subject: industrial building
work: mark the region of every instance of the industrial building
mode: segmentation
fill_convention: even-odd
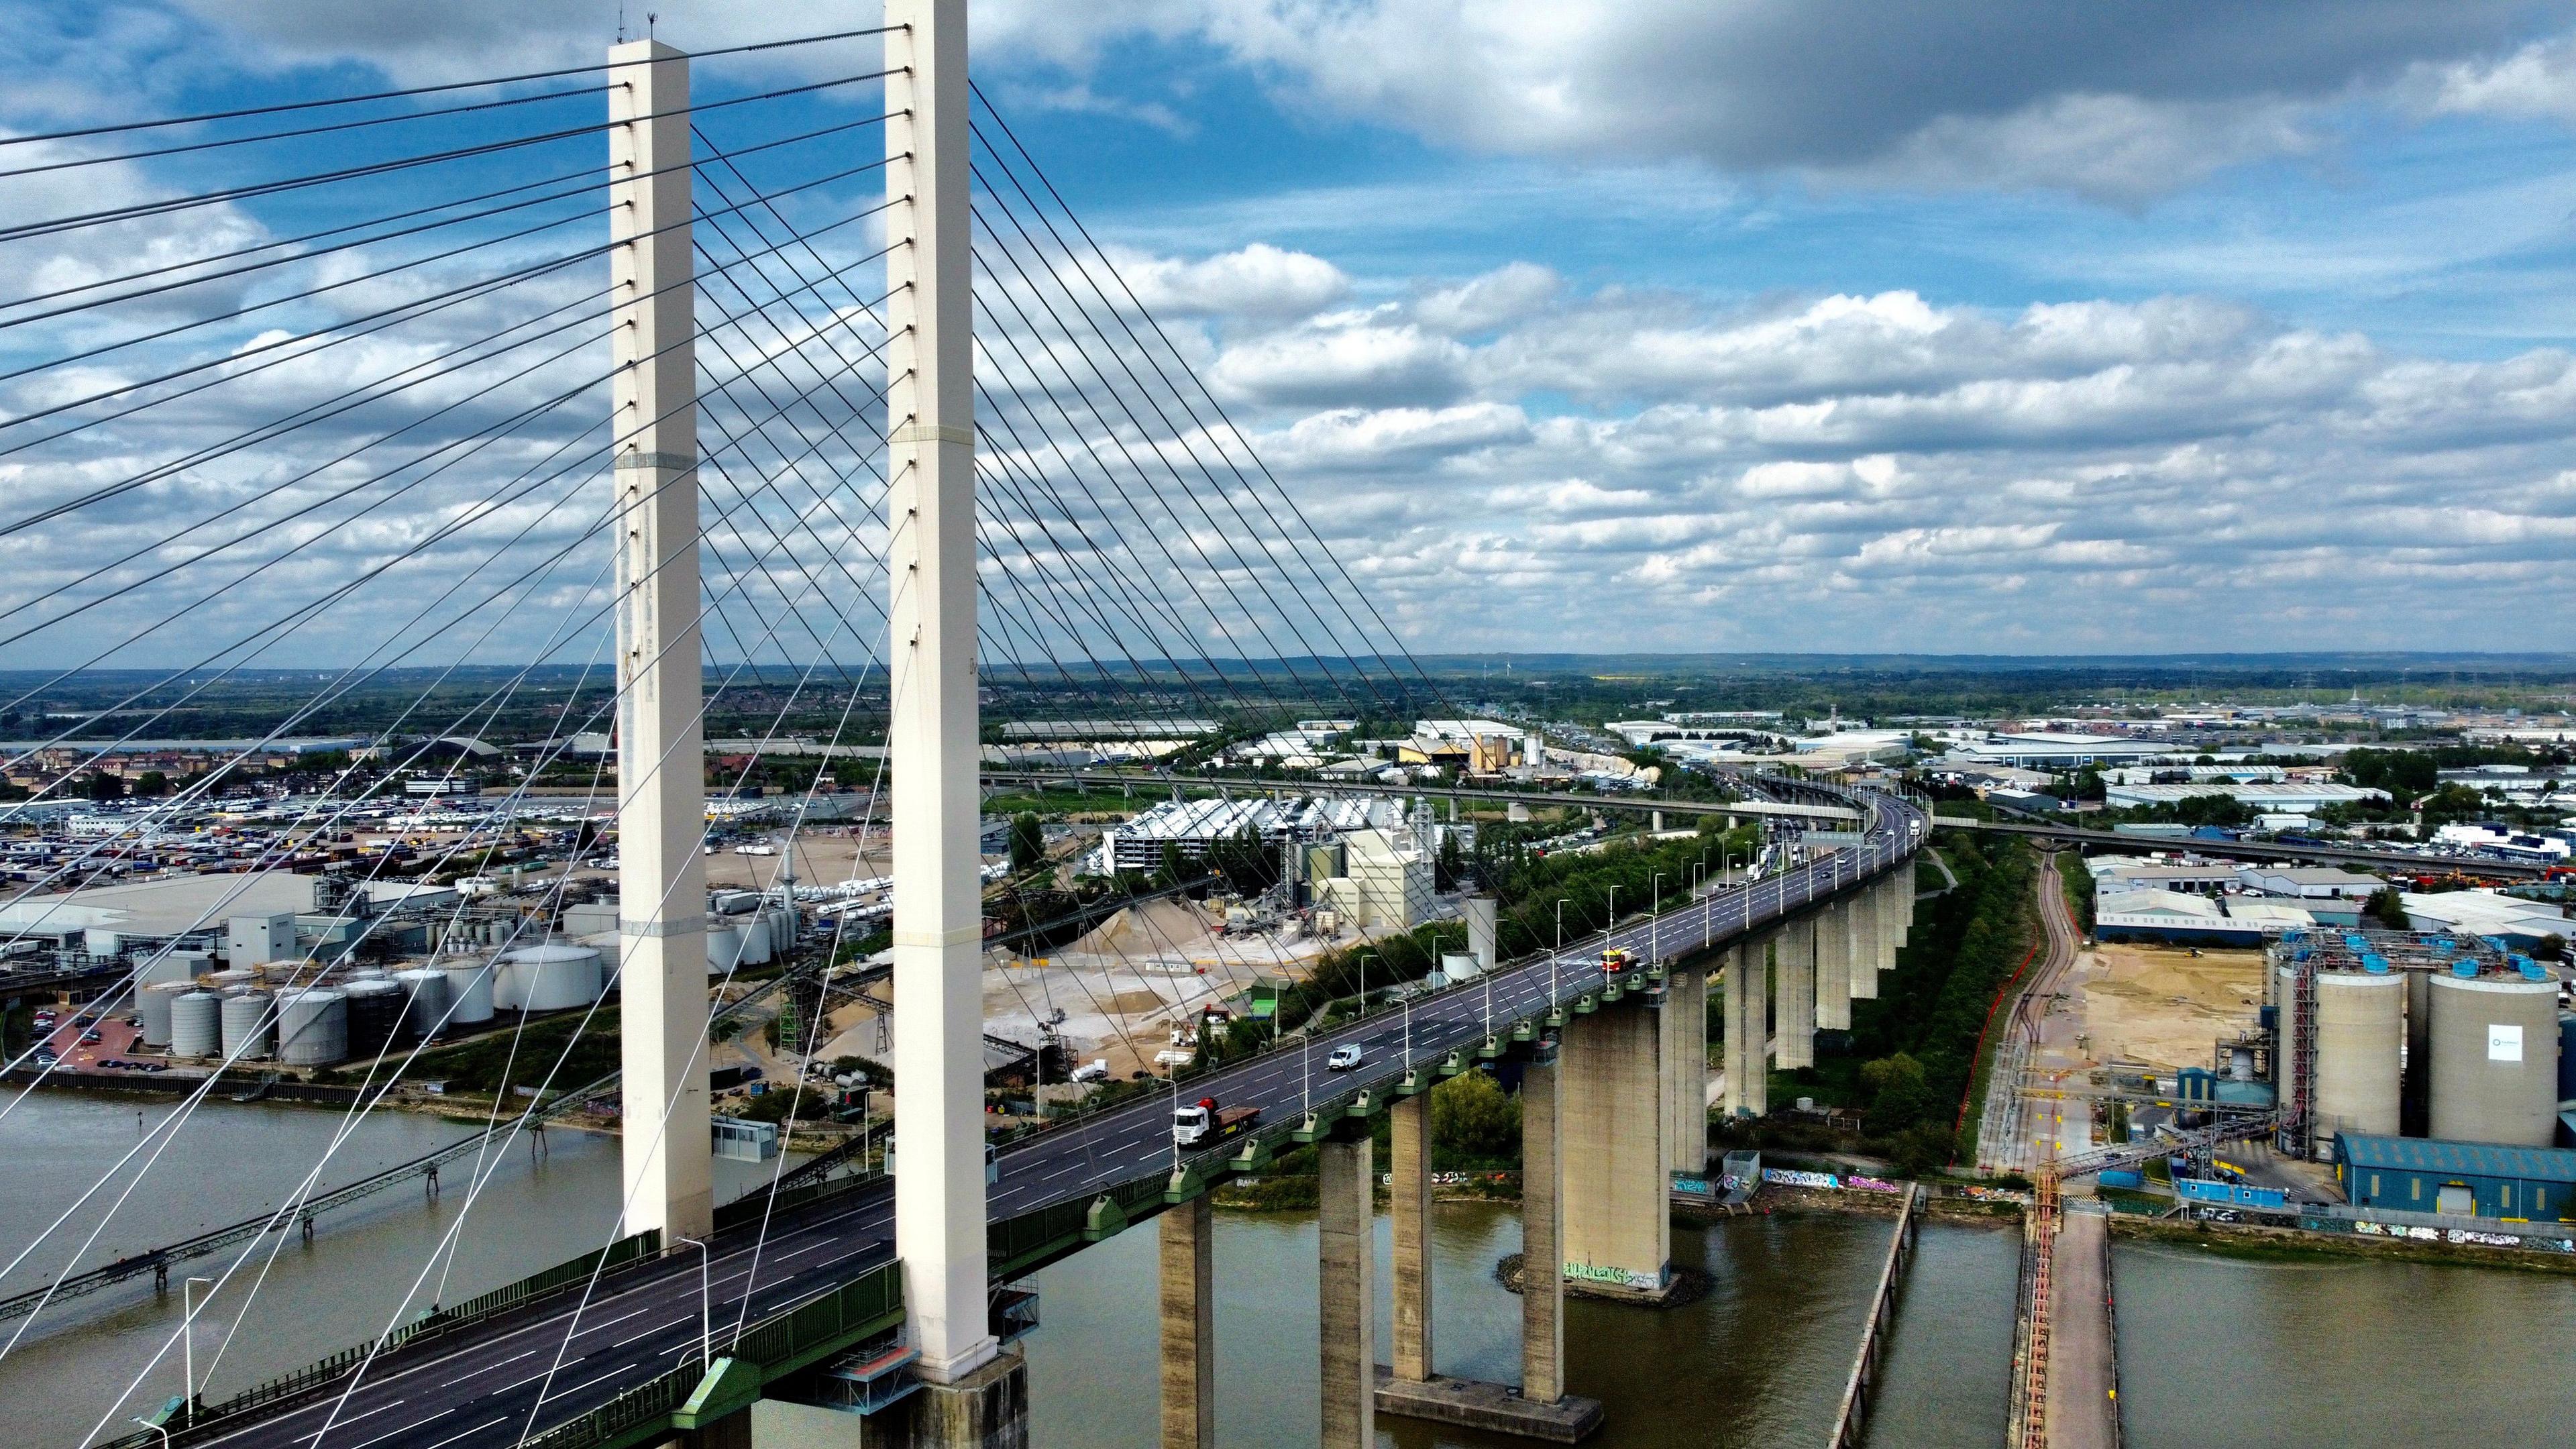
[[[2268,935],[2311,927],[2316,923],[2305,910],[2279,902],[2242,896],[2212,897],[2178,890],[2142,889],[2097,892],[2095,903],[2095,939],[2106,941],[2140,941],[2179,945],[2260,947]]]
[[[2576,1151],[2348,1133],[2340,1137],[2334,1154],[2337,1178],[2353,1206],[2509,1220],[2576,1220]]]
[[[2169,784],[2105,784],[2105,805],[2114,808],[2177,804],[2191,798],[2226,797],[2261,813],[2313,814],[2331,806],[2350,805],[2389,800],[2387,791],[2328,782],[2253,781],[2237,783],[2211,781]]]
[[[2422,930],[2440,931],[2462,936],[2495,937],[2515,948],[2530,952],[2552,935],[2564,940],[2576,934],[2576,921],[2570,921],[2559,904],[2510,896],[2488,888],[2400,896],[2399,903],[2411,925]]]
[[[2285,1152],[2334,1161],[2340,1137],[2406,1138],[2539,1149],[2552,1146],[2560,1125],[2560,982],[2550,969],[2492,940],[2413,932],[2327,930],[2283,932],[2267,952],[2265,1020],[2278,1030],[2272,1058],[2283,1111],[2275,1145]]]

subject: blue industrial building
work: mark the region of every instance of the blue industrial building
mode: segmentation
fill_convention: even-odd
[[[2337,1177],[2353,1206],[2531,1221],[2576,1220],[2576,1150],[2531,1148],[2493,1144],[2343,1133],[2336,1138]]]

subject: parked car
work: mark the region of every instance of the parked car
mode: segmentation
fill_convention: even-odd
[[[1364,1051],[1358,1044],[1348,1044],[1337,1048],[1328,1056],[1327,1067],[1329,1071],[1348,1071],[1360,1067],[1364,1061]]]

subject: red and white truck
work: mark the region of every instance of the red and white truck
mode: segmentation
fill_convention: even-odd
[[[1259,1119],[1262,1110],[1256,1106],[1221,1107],[1214,1097],[1203,1097],[1196,1103],[1176,1107],[1173,1112],[1173,1139],[1178,1146],[1188,1148],[1233,1137],[1245,1131]]]

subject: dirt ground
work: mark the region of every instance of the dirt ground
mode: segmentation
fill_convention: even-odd
[[[867,855],[860,857],[854,826],[813,826],[797,834],[792,854],[785,850],[786,831],[764,833],[760,843],[781,847],[781,854],[762,856],[739,855],[730,846],[704,859],[708,884],[715,889],[765,889],[774,885],[782,868],[792,862],[797,882],[809,885],[829,885],[856,878],[871,878],[891,873],[886,831],[881,823],[869,834]]]
[[[2129,1060],[2165,1067],[2210,1066],[2215,1041],[2254,1024],[2262,998],[2260,951],[2200,949],[2120,943],[2100,945],[2080,957],[2086,1054],[2096,1061]]]

